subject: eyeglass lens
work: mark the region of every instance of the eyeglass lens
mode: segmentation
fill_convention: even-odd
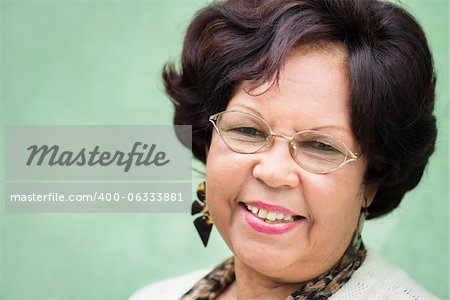
[[[295,161],[302,167],[313,172],[326,172],[340,166],[347,158],[347,151],[344,145],[336,138],[328,134],[315,131],[303,131],[294,135],[290,141],[290,152]],[[228,111],[218,116],[216,122],[218,130],[224,142],[235,152],[248,154],[256,152],[267,146],[275,136],[271,134],[271,129],[265,121],[257,117],[247,113],[234,111]]]

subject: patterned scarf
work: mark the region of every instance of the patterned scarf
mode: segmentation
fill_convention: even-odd
[[[284,300],[323,300],[327,299],[337,292],[351,277],[354,272],[361,266],[366,256],[366,250],[362,242],[360,232],[362,228],[362,224],[364,220],[360,220],[359,229],[356,233],[355,237],[336,266],[326,273],[308,282],[300,284],[299,288]],[[194,285],[189,291],[180,298],[180,300],[211,300],[216,298],[220,293],[228,288],[235,279],[234,264],[234,259],[232,256],[216,267],[208,274]]]

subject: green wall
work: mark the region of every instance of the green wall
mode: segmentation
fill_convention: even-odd
[[[4,126],[16,124],[39,125],[82,124],[86,125],[105,124],[115,125],[170,124],[172,112],[171,104],[164,95],[160,77],[161,66],[170,58],[176,60],[180,52],[184,31],[195,11],[208,2],[199,0],[169,1],[146,0],[126,1],[57,0],[45,1],[0,0],[1,40],[1,108],[2,120],[1,143],[3,148]],[[213,230],[211,244],[204,250],[191,222],[190,214],[19,214],[5,213],[0,211],[1,247],[1,274],[0,299],[124,299],[144,285],[155,280],[210,266],[230,255],[217,232]],[[398,210],[379,220],[367,222],[364,234],[366,244],[390,261],[402,267],[418,282],[441,298],[448,299],[448,169],[449,165],[448,146],[448,68],[449,7],[446,0],[405,0],[401,3],[420,20],[429,36],[438,72],[437,113],[440,128],[437,149],[419,187],[408,194]],[[194,173],[193,187],[201,179]]]

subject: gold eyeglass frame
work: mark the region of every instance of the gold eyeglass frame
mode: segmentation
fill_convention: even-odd
[[[249,113],[236,110],[230,110],[228,111],[224,111],[214,114],[209,117],[209,120],[213,125],[216,131],[228,148],[234,152],[244,154],[252,154],[257,152],[264,148],[270,148],[274,141],[275,137],[283,138],[289,141],[289,148],[291,156],[297,164],[302,168],[309,172],[317,174],[324,174],[329,173],[338,169],[342,167],[350,162],[355,161],[363,155],[363,154],[351,151],[349,147],[341,140],[335,136],[331,134],[325,132],[313,130],[305,130],[297,132],[291,136],[290,136],[272,131],[272,128],[269,123],[260,117],[256,115]],[[312,170],[304,166],[295,158],[296,156],[297,147],[294,141],[294,137],[299,134],[303,134],[305,133],[313,133],[325,136],[330,138],[341,144],[346,151],[344,161],[337,166],[329,170],[323,171],[318,171]],[[239,151],[230,146],[225,140],[220,131],[216,122],[218,122],[220,117],[225,114],[231,112],[243,114],[251,116],[256,118],[261,121],[266,125],[269,130],[269,134],[265,142],[261,147],[254,151],[249,152],[245,152]]]

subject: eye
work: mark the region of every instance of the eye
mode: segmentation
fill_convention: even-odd
[[[334,146],[328,143],[319,141],[305,141],[300,144],[301,149],[302,148],[308,151],[320,152],[326,154],[341,154],[343,153]]]
[[[267,133],[264,132],[256,128],[250,127],[235,127],[237,128],[232,128],[229,130],[227,131],[230,131],[236,134],[243,135],[249,137],[261,138],[265,139],[267,137]]]

